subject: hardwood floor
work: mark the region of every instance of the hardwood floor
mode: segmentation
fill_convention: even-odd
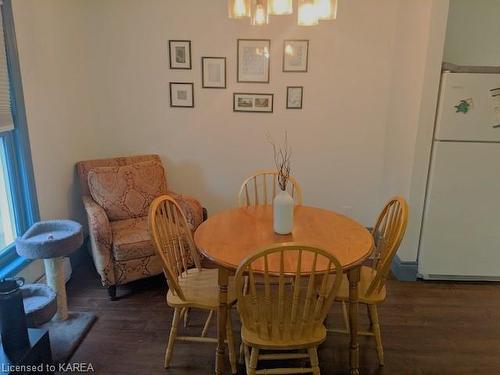
[[[382,374],[402,374],[406,375],[429,374],[465,374],[500,374],[500,284],[490,283],[417,282],[405,283],[394,280],[388,280],[388,299],[379,308],[386,363],[385,367],[378,367],[374,340],[361,337],[360,372],[365,375]],[[215,346],[208,344],[176,343],[172,366],[169,370],[163,369],[163,357],[173,311],[165,303],[166,284],[162,276],[140,281],[119,289],[118,293],[122,298],[114,302],[109,301],[106,290],[101,287],[93,268],[88,260],[74,270],[72,279],[68,284],[69,308],[73,311],[91,311],[97,314],[98,320],[72,358],[71,362],[91,362],[96,374],[136,374],[140,375],[167,374],[211,374],[214,367]],[[327,341],[320,347],[319,354],[322,374],[348,374],[348,337],[330,334]],[[196,334],[201,331],[204,314],[193,312],[188,334]],[[329,325],[341,323],[337,304],[327,320]],[[367,322],[365,309],[360,305],[362,324]],[[215,323],[208,334],[215,335]],[[235,329],[240,329],[234,314]],[[240,366],[239,373],[244,374],[244,369]]]

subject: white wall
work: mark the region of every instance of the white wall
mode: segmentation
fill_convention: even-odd
[[[89,26],[88,15],[84,2],[78,1],[50,0],[38,1],[14,0],[13,5],[15,24],[32,153],[34,170],[41,215],[43,219],[72,217],[80,218],[80,201],[75,184],[74,165],[77,160],[98,156],[103,145],[97,142],[93,101],[97,98],[92,94],[96,84],[89,79],[92,75],[88,65],[92,56],[84,44],[86,40],[82,36]]]
[[[429,34],[429,25],[432,7],[432,2],[405,1],[399,3],[396,37],[392,58],[393,63],[387,119],[384,167],[384,181],[382,187],[382,192],[388,195],[401,195],[408,199],[410,191],[411,174],[415,149],[415,144],[421,100]]]
[[[390,195],[400,194],[408,200],[410,208],[409,222],[405,238],[398,252],[400,259],[406,262],[413,262],[417,261],[421,221],[423,210],[428,166],[432,141],[434,118],[436,108],[448,8],[448,0],[437,1],[401,1],[398,15],[397,38],[395,44],[393,60],[394,64],[388,114],[388,119],[385,152],[385,161],[383,193]]]
[[[449,14],[444,57],[445,61],[461,65],[500,66],[500,46],[499,42],[500,28],[500,1],[496,0],[450,0]]]
[[[159,152],[166,162],[170,182],[175,189],[199,197],[211,212],[233,206],[239,186],[245,176],[259,168],[272,166],[271,146],[266,143],[265,134],[268,129],[277,140],[287,130],[293,150],[293,172],[302,184],[305,195],[305,203],[339,210],[345,205],[353,207],[353,215],[365,223],[370,223],[379,208],[379,189],[383,160],[385,113],[387,103],[395,20],[396,1],[350,1],[342,3],[338,21],[311,28],[298,28],[293,17],[272,18],[270,26],[256,29],[244,21],[235,21],[227,19],[225,0],[212,1],[210,6],[200,6],[200,1],[109,1],[91,2],[91,12],[95,14],[88,36],[93,42],[95,82],[99,84],[101,98],[98,102],[100,136],[107,140],[109,155],[124,153]],[[236,84],[236,42],[238,38],[271,38],[271,84]],[[310,40],[309,73],[281,73],[282,47],[284,38],[304,38]],[[246,114],[232,112],[232,92],[275,92],[275,114]],[[228,90],[201,89],[200,56],[228,56]],[[192,39],[193,71],[175,71],[168,68],[167,39]],[[195,81],[195,110],[169,108],[168,81]],[[304,85],[304,109],[300,111],[284,110],[286,85]]]
[[[306,204],[341,210],[345,206],[353,206],[353,216],[367,224],[372,222],[381,204],[379,196],[383,162],[386,114],[392,65],[392,49],[398,1],[346,1],[341,4],[338,21],[311,28],[298,28],[293,17],[273,18],[270,26],[255,29],[245,22],[226,19],[225,0],[202,2],[198,0],[162,1],[108,0],[104,1],[14,0],[16,21],[41,213],[44,218],[78,214],[73,179],[73,163],[82,158],[150,152],[159,152],[167,165],[170,185],[176,190],[198,196],[211,212],[232,206],[240,183],[244,176],[259,168],[272,166],[271,147],[266,143],[265,132],[269,129],[276,139],[287,129],[293,149],[293,171],[304,187]],[[236,84],[236,37],[247,38],[271,38],[271,84]],[[310,40],[309,74],[281,73],[282,46],[284,38],[305,38]],[[275,114],[244,114],[232,112],[232,95],[234,91],[275,92]],[[228,56],[228,90],[201,90],[200,58],[204,56]],[[193,46],[193,71],[173,71],[168,68],[167,39],[191,39]],[[169,109],[169,81],[185,81],[195,82],[196,109]],[[285,85],[304,85],[304,109],[300,111],[285,111]]]
[[[155,152],[161,155],[166,165],[170,185],[175,190],[197,196],[212,213],[234,205],[239,185],[244,177],[256,169],[272,166],[272,152],[264,137],[268,129],[277,140],[286,129],[293,148],[293,171],[303,186],[305,203],[341,211],[352,205],[350,214],[366,225],[371,225],[385,200],[393,193],[411,195],[411,170],[419,125],[428,47],[434,36],[429,30],[432,4],[441,1],[411,2],[404,0],[353,0],[340,2],[338,21],[310,28],[297,28],[294,17],[273,17],[269,26],[254,28],[245,22],[226,19],[225,0],[207,1],[116,0],[13,0],[36,177],[42,217],[79,217],[79,200],[75,192],[74,162],[85,158]],[[271,84],[236,84],[236,42],[238,38],[271,38]],[[281,73],[282,43],[287,38],[310,39],[309,73]],[[232,113],[232,92],[271,92],[275,94],[275,114]],[[224,90],[201,89],[200,56],[227,56],[228,89]],[[168,39],[192,39],[193,71],[176,71],[168,69]],[[169,81],[190,81],[195,83],[195,109],[169,109]],[[304,85],[304,110],[285,110],[286,85]]]

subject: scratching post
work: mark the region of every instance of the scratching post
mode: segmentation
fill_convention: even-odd
[[[64,268],[64,257],[57,257],[55,258],[44,259],[45,273],[48,286],[56,292],[57,296],[57,311],[55,315],[55,319],[60,320],[64,320],[68,319],[68,311],[66,289],[65,285]]]
[[[94,314],[89,312],[68,312],[64,267],[64,259],[83,245],[82,227],[79,223],[68,220],[56,220],[39,222],[35,224],[21,237],[16,240],[16,249],[19,255],[31,259],[44,259],[45,275],[48,286],[34,284],[26,286],[26,299],[32,297],[31,303],[27,299],[26,304],[32,307],[33,311],[29,310],[32,325],[49,330],[52,354],[55,363],[67,363],[71,356],[92,326],[96,318]],[[40,305],[40,295],[47,300],[46,305]],[[54,305],[57,299],[57,311]],[[50,321],[54,314],[54,318]]]
[[[87,312],[68,312],[68,303],[66,299],[66,288],[64,274],[64,259],[83,244],[82,226],[76,222],[69,220],[54,220],[50,221],[42,221],[33,225],[22,237],[16,240],[16,249],[18,254],[28,259],[43,259],[45,266],[45,276],[48,286],[27,285],[31,290],[26,290],[26,297],[34,296],[33,301],[32,324],[36,327],[41,327],[50,331],[50,342],[54,363],[67,363],[71,356],[92,326],[96,319],[94,314]],[[47,299],[57,300],[57,310],[48,302],[48,306],[39,306],[37,298],[41,295],[50,294]],[[49,293],[43,292],[43,287],[49,289]],[[54,320],[49,320],[55,312]]]
[[[82,227],[79,223],[68,220],[55,220],[51,221],[43,221],[35,224],[20,238],[16,239],[16,247],[18,254],[30,259],[44,259],[45,270],[45,274],[48,286],[52,288],[57,294],[57,312],[55,316],[55,320],[64,321],[68,319],[68,312],[64,272],[64,258],[76,250],[82,245],[83,241]]]

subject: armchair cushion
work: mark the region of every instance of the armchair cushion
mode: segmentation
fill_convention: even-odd
[[[123,261],[141,258],[149,256],[155,255],[155,251],[148,231],[148,222],[147,217],[141,217],[130,219],[122,220],[111,222],[111,226],[113,237],[113,242],[112,249],[114,260]]]
[[[134,218],[147,217],[150,204],[157,197],[167,193],[167,187],[165,173],[163,166],[159,163],[155,161],[148,161],[122,166],[100,167],[93,168],[88,174],[88,183],[90,192],[93,198],[105,211],[110,221],[129,219]]]

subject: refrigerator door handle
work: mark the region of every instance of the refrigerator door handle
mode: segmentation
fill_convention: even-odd
[[[491,126],[495,129],[499,129],[500,128],[500,124],[495,125]]]

